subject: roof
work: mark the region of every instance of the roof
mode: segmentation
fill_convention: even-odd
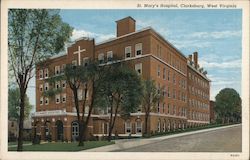
[[[127,16],[127,17],[120,19],[114,22],[116,22],[116,23],[123,20],[128,18],[134,20],[132,21],[136,22],[136,20],[130,16]]]

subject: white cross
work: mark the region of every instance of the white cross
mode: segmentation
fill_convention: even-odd
[[[87,49],[83,49],[81,50],[80,46],[78,46],[78,50],[72,53],[77,54],[78,54],[78,62],[79,64],[77,65],[81,65],[81,52],[87,51],[85,50]]]

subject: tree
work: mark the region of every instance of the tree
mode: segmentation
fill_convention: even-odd
[[[223,124],[226,122],[229,123],[229,121],[235,121],[235,119],[239,120],[241,116],[241,99],[239,94],[234,89],[230,88],[227,88],[223,89],[216,95],[215,100],[215,111],[217,114],[219,119],[221,119]]]
[[[143,90],[142,103],[143,109],[145,113],[145,126],[144,135],[147,135],[148,133],[148,122],[150,114],[150,112],[151,112],[155,111],[156,107],[157,104],[161,101],[163,97],[161,93],[163,93],[163,88],[157,88],[155,84],[155,81],[150,79],[148,79],[143,81]]]
[[[20,93],[18,88],[9,88],[8,95],[8,119],[9,119],[17,121],[19,120],[20,108],[19,103],[20,105]],[[25,95],[25,102],[24,119],[28,118],[28,117],[33,106],[30,104],[29,99],[26,93]]]
[[[96,106],[100,106],[109,109],[109,122],[108,137],[108,141],[111,141],[111,138],[114,126],[117,118],[117,114],[120,113],[122,115],[128,115],[132,112],[136,111],[136,110],[140,104],[141,100],[142,91],[141,80],[140,78],[135,71],[128,68],[124,65],[120,63],[115,63],[108,66],[106,66],[105,75],[100,81],[101,81],[99,87],[98,97],[95,104]]]
[[[67,24],[62,21],[58,10],[34,9],[10,9],[8,15],[8,40],[9,62],[12,71],[19,88],[20,96],[20,104],[19,129],[18,144],[17,151],[22,151],[23,137],[23,125],[25,105],[25,96],[28,85],[31,78],[35,76],[34,69],[36,64],[63,50],[64,44],[70,37],[73,29]]]

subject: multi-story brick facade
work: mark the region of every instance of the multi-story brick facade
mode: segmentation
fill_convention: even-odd
[[[94,39],[88,38],[78,39],[75,43],[68,47],[67,52],[63,55],[51,58],[42,65],[43,67],[37,66],[36,87],[36,112],[33,116],[33,124],[36,129],[36,133],[40,133],[43,140],[50,134],[53,141],[61,139],[74,140],[78,135],[78,127],[77,123],[76,112],[73,101],[72,93],[65,81],[56,82],[54,86],[50,86],[48,82],[46,82],[46,78],[59,74],[63,74],[63,70],[66,64],[70,64],[83,65],[91,59],[95,59],[102,63],[106,63],[112,60],[113,57],[128,62],[131,69],[135,69],[143,79],[154,79],[158,88],[164,86],[164,98],[162,102],[158,104],[156,111],[150,114],[149,125],[150,132],[166,132],[171,130],[182,129],[191,126],[209,123],[209,80],[204,73],[198,66],[198,54],[194,53],[194,63],[191,57],[187,58],[177,49],[152,28],[145,28],[136,32],[136,27],[135,20],[129,16],[125,18],[117,21],[117,37],[97,44],[95,44]],[[144,128],[144,112],[139,108],[137,113],[132,113],[130,118],[125,120],[118,116],[114,130],[114,134],[123,135],[141,136]],[[108,115],[104,112],[99,112],[95,111],[92,115],[88,128],[89,133],[95,135],[103,135],[107,134],[108,123],[107,122]],[[52,88],[60,88],[61,92],[52,98],[43,96],[42,92]],[[81,89],[79,91],[80,95],[83,94]]]

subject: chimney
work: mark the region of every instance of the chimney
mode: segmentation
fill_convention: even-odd
[[[198,66],[198,52],[194,52],[193,55],[195,67],[196,69]]]
[[[128,16],[129,17],[126,17],[117,21],[116,20],[117,26],[117,37],[119,37],[130,33],[135,32],[136,26],[135,27],[136,22],[132,17]]]

